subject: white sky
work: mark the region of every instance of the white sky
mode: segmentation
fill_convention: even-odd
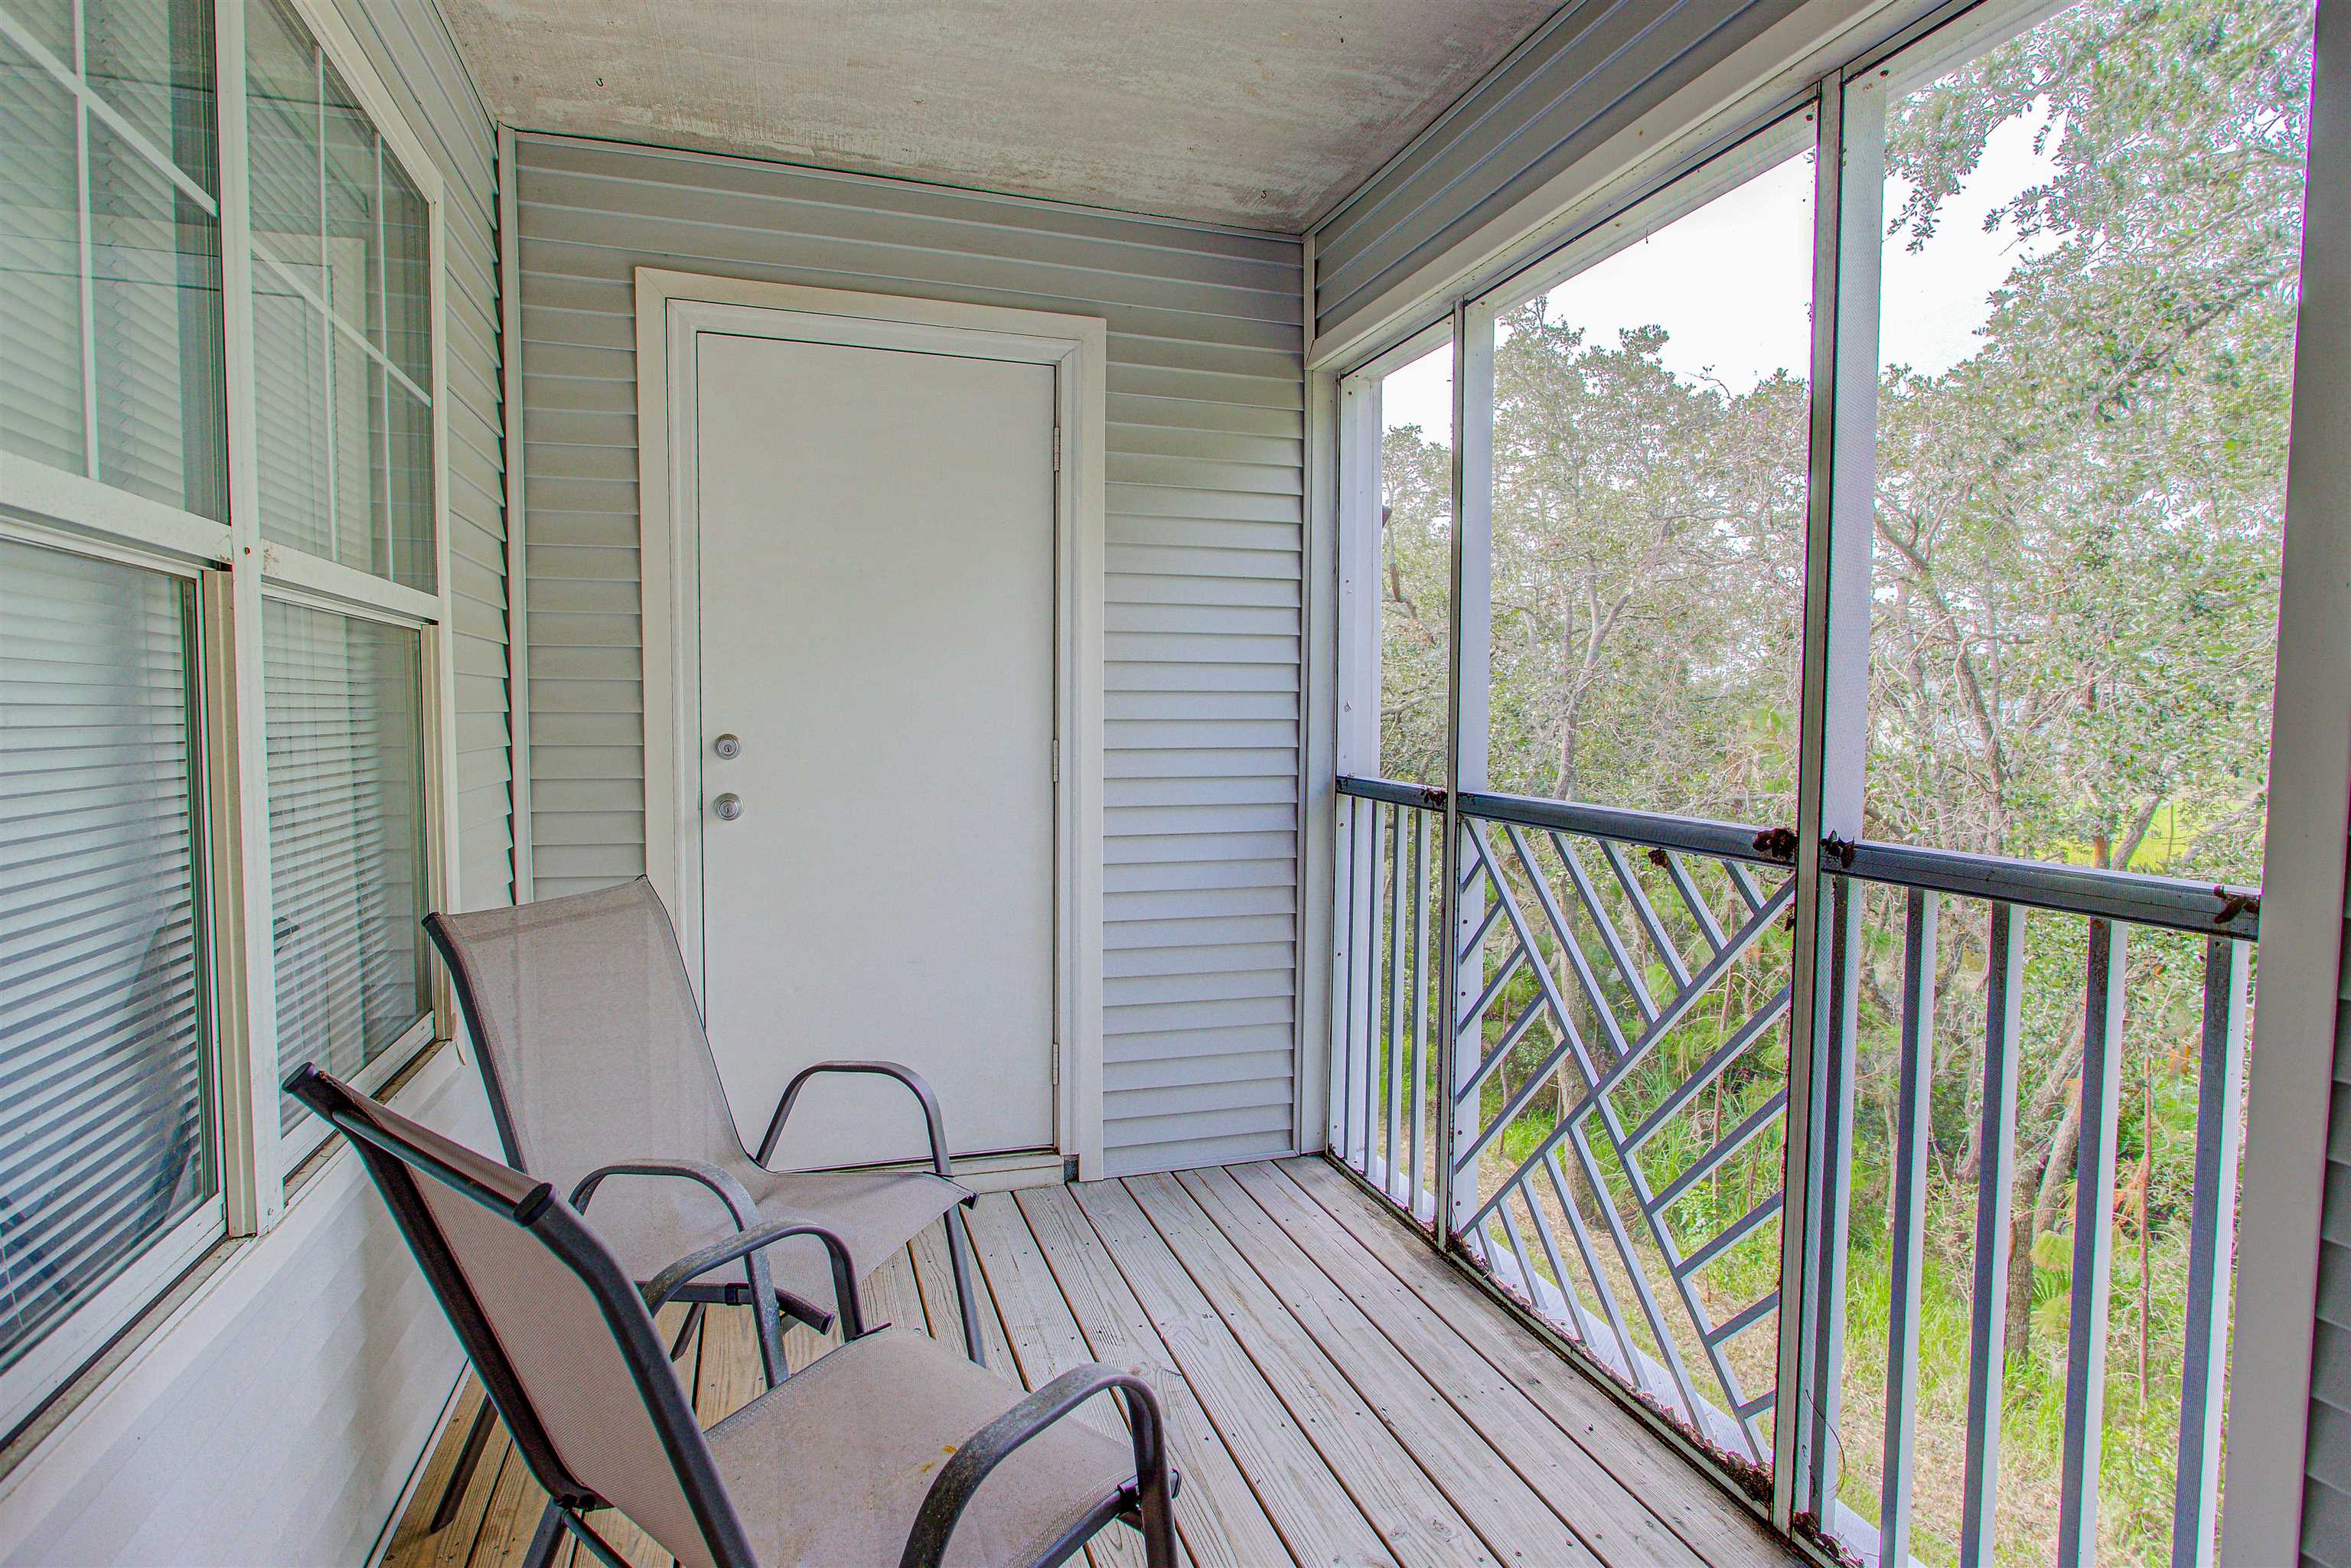
[[[1810,154],[1799,154],[1553,288],[1545,302],[1549,317],[1584,327],[1586,343],[1613,344],[1620,329],[1654,323],[1668,329],[1663,363],[1686,378],[1708,372],[1740,393],[1782,367],[1802,374],[1809,356],[1813,172]],[[1910,252],[1906,235],[1888,243],[1884,253],[1881,361],[1938,374],[1971,354],[1991,308],[1990,297],[2026,253],[2010,228],[1984,233],[1986,213],[2051,176],[2054,160],[2032,146],[2045,116],[2032,113],[2011,120],[1993,131],[1980,168],[1943,206],[1937,235],[1921,252]],[[1450,424],[1450,349],[1444,347],[1387,377],[1383,389],[1384,422],[1390,427],[1414,423],[1440,439]],[[1909,193],[1907,183],[1890,182],[1886,193],[1888,220]]]

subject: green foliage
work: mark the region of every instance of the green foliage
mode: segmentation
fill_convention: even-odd
[[[2087,0],[1888,105],[1887,245],[1930,247],[2001,126],[2032,124],[2049,174],[1987,218],[2013,257],[1970,354],[1939,371],[1889,365],[1878,387],[1866,831],[1873,837],[2221,881],[2259,881],[2307,124],[2311,10],[2302,0]],[[1662,326],[1597,342],[1570,316],[1537,301],[1508,318],[1496,353],[1489,770],[1494,789],[1771,825],[1792,823],[1809,392],[1798,367],[1741,391],[1670,368]],[[2202,956],[2197,942],[2138,933],[2130,941],[2100,1549],[2110,1563],[2166,1560],[2192,1169]],[[2001,1562],[2041,1561],[2052,1551],[2072,1271],[2073,1170],[2085,952],[2082,921],[2028,915],[2016,1205],[2030,1218],[2011,1262]],[[1985,997],[1982,906],[1946,904],[1936,1001],[1920,1427],[1920,1557],[1943,1563],[1963,1444]],[[1865,894],[1861,947],[1844,1501],[1874,1516],[1889,1271],[1885,1238],[1900,1033],[1902,907],[1881,890]],[[1414,428],[1385,442],[1383,772],[1402,779],[1441,779],[1445,743],[1450,452]],[[1619,1100],[1637,1117],[1702,1062],[1788,971],[1789,941],[1777,932],[1626,1081]],[[1667,1180],[1784,1082],[1784,1041],[1775,1032],[1641,1151],[1643,1171]],[[1778,1143],[1765,1138],[1683,1197],[1669,1220],[1686,1248],[1705,1240],[1778,1183]],[[1774,1227],[1713,1265],[1700,1280],[1710,1311],[1743,1307],[1776,1281]],[[1490,1184],[1554,1133],[1565,1092],[1547,1086],[1485,1156]],[[1488,1084],[1484,1114],[1494,1116],[1559,1043],[1545,1024],[1530,1030]],[[1537,998],[1521,972],[1486,1015],[1488,1050]],[[1603,1157],[1601,1195],[1633,1227],[1620,1172]],[[1769,1363],[1745,1335],[1741,1377],[1769,1376]],[[1539,959],[1576,993],[1547,935]],[[1609,975],[1611,1005],[1629,1018],[1629,992]]]

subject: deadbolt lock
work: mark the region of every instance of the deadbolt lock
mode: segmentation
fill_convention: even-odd
[[[716,756],[722,759],[731,760],[740,757],[742,747],[739,737],[731,732],[717,737],[713,743],[713,748]]]
[[[713,803],[713,810],[719,820],[726,821],[734,821],[740,818],[744,810],[741,797],[733,791],[718,795]]]

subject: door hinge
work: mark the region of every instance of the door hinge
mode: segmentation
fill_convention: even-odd
[[[1051,758],[1051,781],[1058,784],[1061,775],[1061,761],[1058,747],[1058,740],[1053,745]]]
[[[1051,444],[1053,471],[1060,472],[1062,466],[1062,434],[1061,427],[1057,426],[1052,431]]]

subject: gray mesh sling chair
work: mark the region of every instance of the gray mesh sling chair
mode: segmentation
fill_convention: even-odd
[[[1040,1568],[1064,1562],[1099,1531],[1122,1519],[1142,1531],[1149,1568],[1175,1568],[1169,1471],[1156,1397],[1138,1377],[1100,1364],[1073,1369],[1029,1396],[925,1336],[898,1330],[862,1333],[854,1293],[841,1297],[844,1344],[703,1432],[651,1316],[689,1280],[785,1239],[816,1244],[843,1280],[851,1266],[843,1240],[805,1215],[765,1220],[679,1262],[643,1287],[553,1186],[444,1139],[307,1064],[287,1079],[286,1091],[351,1138],[531,1473],[550,1497],[525,1562],[544,1568],[567,1531],[608,1568],[626,1566],[586,1516],[617,1508],[685,1568],[884,1567]],[[1127,1409],[1131,1443],[1063,1418],[1091,1396],[1114,1390]]]
[[[648,1281],[683,1257],[785,1209],[819,1215],[846,1243],[859,1280],[945,1215],[951,1266],[971,1359],[983,1362],[961,1207],[973,1195],[953,1182],[941,1113],[928,1086],[909,1069],[883,1061],[822,1061],[789,1081],[755,1155],[746,1150],[720,1081],[668,912],[645,879],[513,908],[428,916],[423,925],[452,974],[458,1002],[476,1043],[494,1117],[507,1161],[556,1185],[593,1223],[637,1281]],[[805,1084],[831,1073],[884,1075],[904,1085],[923,1110],[933,1169],[799,1172],[768,1170]],[[834,1290],[825,1252],[812,1239],[796,1238],[753,1257],[747,1281],[739,1269],[693,1282],[679,1296],[695,1307],[773,1290],[785,1311],[822,1330]],[[786,1372],[775,1312],[759,1313],[762,1362],[771,1383]]]

